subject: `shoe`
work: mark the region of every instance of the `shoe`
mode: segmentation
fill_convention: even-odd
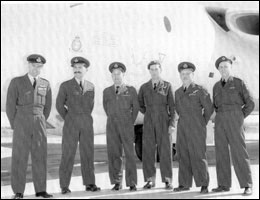
[[[71,193],[70,189],[66,187],[64,188],[62,188],[61,193],[62,194],[66,194]]]
[[[130,189],[128,190],[133,191],[137,191],[136,185],[130,186]]]
[[[244,195],[252,195],[253,192],[251,187],[246,187],[244,191]]]
[[[187,191],[191,189],[189,187],[179,186],[178,187],[173,189],[174,192]]]
[[[165,189],[168,190],[172,190],[173,188],[172,184],[168,182],[166,182],[165,185]]]
[[[21,193],[16,193],[13,198],[14,199],[23,199],[23,194]]]
[[[101,188],[96,186],[95,184],[91,184],[86,186],[86,191],[90,191],[94,192],[102,190],[101,189]]]
[[[201,189],[200,193],[205,194],[209,193],[208,192],[208,186],[202,186]]]
[[[36,197],[50,198],[54,197],[53,196],[49,194],[45,191],[44,192],[40,192],[36,193]]]
[[[219,186],[216,188],[212,189],[212,192],[225,192],[230,191],[230,188],[225,186]]]
[[[142,188],[146,189],[150,189],[154,187],[155,187],[155,183],[154,183],[150,181],[146,182],[148,183]]]
[[[122,185],[120,183],[116,183],[112,189],[113,191],[117,191],[122,189]]]

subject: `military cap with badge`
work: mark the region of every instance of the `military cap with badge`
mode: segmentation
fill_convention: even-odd
[[[109,71],[112,73],[114,69],[120,69],[123,73],[126,72],[126,68],[124,64],[120,62],[114,62],[110,64],[109,67]]]
[[[231,65],[233,62],[231,59],[225,56],[222,56],[218,58],[215,63],[215,67],[218,69],[220,63],[223,62],[230,62]]]
[[[41,55],[37,54],[32,54],[27,57],[27,61],[30,63],[38,63],[45,64],[46,63],[46,59]]]
[[[71,60],[71,65],[73,68],[75,64],[84,64],[84,67],[88,68],[90,66],[90,62],[86,59],[82,57],[78,56],[77,57],[73,57]]]
[[[178,66],[178,71],[180,72],[185,69],[190,69],[194,72],[196,69],[195,65],[193,63],[187,62],[181,62]]]

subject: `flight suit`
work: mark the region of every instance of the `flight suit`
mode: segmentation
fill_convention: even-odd
[[[12,128],[13,130],[12,167],[11,165],[11,185],[14,193],[24,193],[26,180],[26,173],[29,153],[31,153],[32,167],[32,174],[34,186],[36,193],[46,191],[47,156],[46,120],[50,113],[52,101],[51,90],[49,82],[42,78],[38,78],[36,83],[35,90],[27,74],[26,75],[12,79],[8,89],[6,107],[6,112]]]
[[[126,181],[126,186],[130,186],[137,185],[137,171],[135,162],[134,147],[134,123],[136,119],[139,109],[137,93],[134,87],[124,85],[120,87],[119,91],[116,95],[116,90],[114,84],[103,91],[103,106],[105,111],[107,115],[107,123],[106,127],[107,135],[107,144],[109,167],[109,173],[111,184],[121,184],[122,182],[123,169],[122,160],[122,150],[124,149],[125,156],[126,160],[126,171],[125,175]]]
[[[221,186],[231,187],[231,168],[230,161],[229,148],[230,146],[231,155],[235,171],[241,188],[250,187],[252,186],[252,181],[249,156],[246,149],[245,139],[243,126],[244,118],[248,116],[254,109],[254,103],[244,82],[238,78],[234,77],[230,77],[225,85],[223,87],[221,81],[217,82],[214,86],[213,91],[213,102],[215,109],[216,113],[215,122],[215,137],[216,159],[216,165],[218,185]]]
[[[56,101],[56,107],[58,112],[64,120],[62,143],[62,154],[60,166],[59,170],[60,182],[60,188],[68,188],[70,183],[74,162],[76,152],[78,143],[79,141],[79,147],[81,163],[81,169],[84,186],[85,185],[95,184],[94,163],[94,143],[93,120],[91,115],[94,105],[94,88],[93,84],[85,80],[83,85],[83,91],[80,86],[77,82],[75,78],[64,82],[63,82],[60,87],[58,95]],[[86,91],[87,85],[91,85],[92,89]]]
[[[177,147],[177,155],[179,162],[179,170],[178,175],[179,185],[189,189],[192,185],[192,178],[194,175],[195,182],[197,187],[204,186],[208,186],[209,182],[209,178],[207,161],[206,154],[206,137],[207,135],[206,126],[213,112],[213,105],[211,101],[210,97],[207,91],[204,88],[192,82],[185,92],[183,87],[180,87],[175,93],[176,110],[179,116],[177,128],[177,139],[176,143]]]
[[[145,182],[151,181],[155,182],[156,173],[155,160],[157,147],[160,158],[160,166],[162,182],[167,182],[171,183],[172,179],[172,147],[171,136],[168,131],[170,125],[174,127],[175,106],[171,84],[168,82],[161,80],[155,90],[152,84],[152,79],[150,81],[142,85],[139,92],[138,97],[140,107],[140,111],[144,114],[143,139],[142,150],[143,166],[143,170]]]

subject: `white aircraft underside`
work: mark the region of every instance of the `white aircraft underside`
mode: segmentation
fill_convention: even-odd
[[[70,65],[70,59],[74,56],[78,55],[86,57],[92,63],[85,78],[95,84],[95,105],[93,113],[95,134],[105,133],[106,117],[102,104],[103,89],[113,84],[108,67],[111,62],[118,61],[122,62],[127,66],[126,83],[133,86],[138,90],[143,83],[149,80],[150,76],[147,67],[148,62],[156,59],[162,61],[162,78],[172,83],[174,90],[181,86],[177,65],[183,61],[190,61],[196,65],[195,82],[206,87],[211,94],[213,85],[219,80],[220,76],[214,65],[216,59],[221,55],[231,56],[234,60],[234,75],[245,80],[255,99],[259,102],[259,2],[252,2],[238,8],[231,3],[226,4],[201,2],[138,2],[86,3],[72,4],[1,4],[1,111],[5,111],[6,96],[8,85],[13,77],[27,73],[26,58],[31,53],[41,53],[47,60],[41,75],[50,81],[53,92],[53,106],[48,122],[59,131],[63,123],[55,108],[55,103],[59,87],[62,82],[73,77],[72,69]],[[224,15],[224,21],[229,31],[224,30],[212,16]],[[136,123],[141,124],[143,116],[139,114]],[[247,21],[258,24],[258,32],[252,23],[251,27]]]

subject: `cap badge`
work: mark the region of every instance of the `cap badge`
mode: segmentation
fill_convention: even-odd
[[[41,62],[41,58],[39,57],[35,60],[39,63]]]

